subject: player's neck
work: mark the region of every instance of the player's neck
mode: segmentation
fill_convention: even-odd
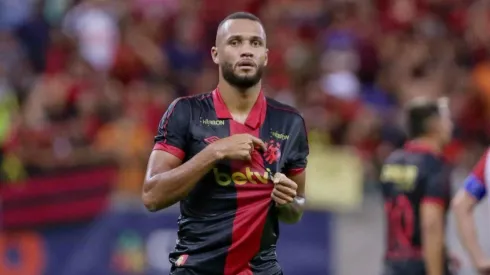
[[[431,150],[435,152],[439,152],[442,151],[442,147],[441,143],[434,138],[430,137],[421,137],[413,140],[411,141],[414,143],[423,145],[430,148]]]
[[[222,98],[225,104],[232,115],[236,114],[239,115],[245,115],[249,113],[254,105],[260,93],[261,89],[261,82],[259,82],[254,86],[244,91],[241,91],[234,87],[230,85],[225,81],[221,81],[218,85],[219,90]]]

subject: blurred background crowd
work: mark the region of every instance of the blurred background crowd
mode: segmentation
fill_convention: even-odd
[[[369,171],[375,171],[376,165],[394,148],[403,143],[402,112],[405,102],[418,95],[449,96],[456,125],[455,138],[447,153],[454,160],[461,158],[468,151],[480,151],[489,139],[490,95],[490,65],[487,58],[490,39],[490,5],[488,1],[438,0],[386,0],[368,1],[278,0],[274,1],[246,0],[221,2],[217,0],[43,0],[2,0],[0,4],[0,111],[1,181],[12,181],[57,170],[116,161],[122,168],[121,189],[138,192],[146,159],[151,148],[148,144],[166,107],[175,97],[211,91],[216,85],[217,69],[209,57],[217,25],[229,12],[240,10],[251,11],[262,19],[267,30],[271,61],[265,77],[265,90],[269,96],[297,107],[304,115],[310,130],[330,145],[353,145],[362,154]]]
[[[266,95],[294,106],[302,112],[310,132],[310,140],[329,146],[350,146],[363,164],[365,190],[374,189],[379,164],[391,151],[404,143],[403,108],[406,102],[415,96],[448,97],[456,127],[453,140],[444,151],[447,157],[461,169],[467,170],[490,141],[490,1],[480,0],[221,0],[1,0],[0,5],[0,186],[15,186],[30,179],[69,173],[107,165],[116,167],[115,194],[138,199],[145,168],[159,120],[172,100],[177,97],[212,91],[217,83],[217,69],[210,57],[217,25],[228,14],[235,11],[249,11],[261,18],[266,29],[270,54],[264,82]]]

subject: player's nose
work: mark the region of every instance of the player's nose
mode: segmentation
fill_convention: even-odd
[[[252,58],[254,56],[252,51],[245,49],[241,52],[240,57],[243,58]]]
[[[248,43],[243,43],[241,48],[240,55],[241,58],[249,58],[253,57],[253,46]]]

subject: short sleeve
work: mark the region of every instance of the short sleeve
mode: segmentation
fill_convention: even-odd
[[[487,192],[486,187],[486,176],[485,174],[487,163],[488,150],[481,158],[475,166],[469,176],[465,180],[463,186],[464,190],[471,195],[478,201],[482,200],[486,195]]]
[[[434,165],[429,165],[430,169],[427,178],[427,184],[425,187],[425,191],[424,196],[422,201],[425,203],[434,203],[446,207],[450,199],[450,171],[449,167],[445,165],[442,161],[438,161]]]
[[[154,140],[155,142],[153,150],[163,150],[177,157],[182,160],[185,158],[185,149],[187,137],[188,127],[190,119],[190,107],[188,101],[181,98],[174,100],[164,114],[159,124],[157,134]]]
[[[300,115],[298,118],[294,120],[294,124],[292,128],[296,134],[290,135],[295,137],[292,144],[292,148],[286,159],[285,168],[285,173],[290,176],[299,174],[305,170],[307,165],[307,158],[309,154],[309,148],[306,127],[303,119]]]

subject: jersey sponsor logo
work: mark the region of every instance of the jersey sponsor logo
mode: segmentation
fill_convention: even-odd
[[[208,125],[217,126],[221,126],[225,125],[225,121],[223,120],[214,120],[206,119],[202,120],[202,119],[200,120],[201,124]]]
[[[390,183],[394,184],[402,190],[405,191],[409,191],[413,189],[418,175],[418,167],[414,165],[387,164],[383,166],[381,173],[381,177],[380,178],[383,183]]]
[[[281,145],[280,143],[273,140],[271,140],[266,144],[267,148],[266,152],[264,154],[264,159],[270,164],[271,164],[278,161],[280,159],[281,155],[280,147]]]
[[[218,138],[220,137],[214,136],[210,136],[212,137],[205,138],[204,141],[209,144],[210,144],[220,139]]]
[[[276,131],[272,131],[270,135],[278,140],[287,140],[289,139],[289,135],[288,135],[281,133],[280,133]]]
[[[187,260],[189,255],[185,254],[182,255],[176,260],[175,265],[178,267],[183,266]]]
[[[233,183],[237,185],[243,185],[247,183],[256,184],[267,184],[270,178],[269,175],[272,174],[270,169],[268,168],[263,172],[253,171],[250,167],[246,167],[244,172],[234,172],[230,174],[221,172],[216,168],[213,169],[214,176],[217,183],[222,186],[227,186]]]

